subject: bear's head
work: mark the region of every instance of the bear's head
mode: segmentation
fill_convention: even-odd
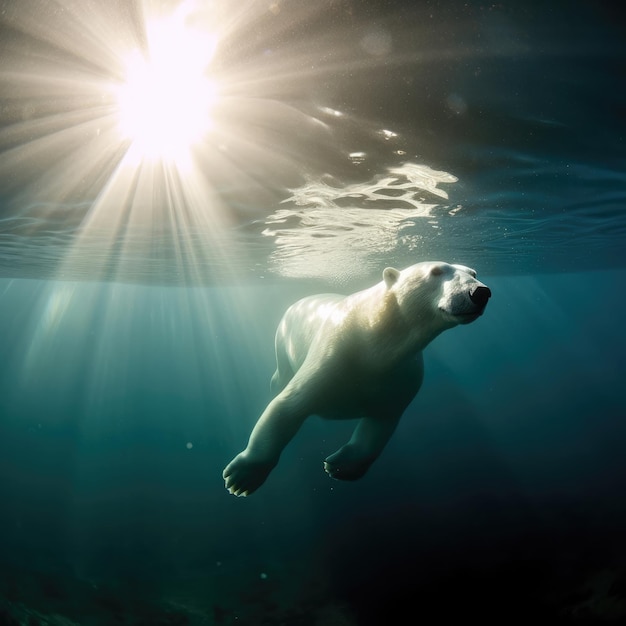
[[[465,266],[440,262],[424,262],[409,267],[401,271],[390,267],[386,268],[383,273],[383,279],[387,289],[394,294],[402,317],[409,323],[430,326],[435,334],[459,324],[467,324],[477,319],[483,312],[491,295],[491,290],[477,279],[475,270]]]

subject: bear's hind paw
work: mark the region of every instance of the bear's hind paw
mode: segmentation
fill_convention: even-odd
[[[339,480],[346,480],[350,481],[359,479],[366,473],[374,459],[361,456],[351,445],[347,444],[324,460],[324,469],[330,477]]]

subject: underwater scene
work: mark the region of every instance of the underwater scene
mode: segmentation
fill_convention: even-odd
[[[403,0],[1,0],[0,5],[0,626],[384,626],[405,623],[626,623],[626,338],[621,321],[626,302],[626,15],[620,5],[606,1],[503,2]]]

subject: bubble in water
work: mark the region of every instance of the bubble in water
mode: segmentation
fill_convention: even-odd
[[[363,50],[370,55],[379,57],[389,55],[392,49],[392,38],[389,32],[383,29],[373,29],[366,33],[361,40],[360,44]]]

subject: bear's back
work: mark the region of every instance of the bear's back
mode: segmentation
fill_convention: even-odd
[[[299,369],[322,327],[328,322],[332,322],[334,316],[337,323],[345,315],[339,303],[346,297],[338,294],[322,294],[303,298],[292,305],[286,312],[277,330],[276,343],[282,345],[295,372]]]

